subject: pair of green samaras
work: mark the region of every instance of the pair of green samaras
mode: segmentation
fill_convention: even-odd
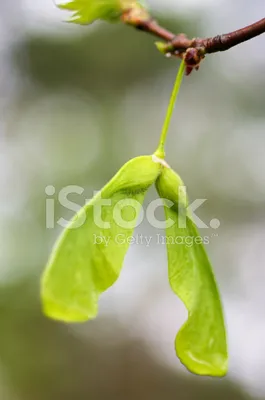
[[[165,200],[165,209],[166,219],[174,222],[166,231],[166,237],[198,237],[198,232],[191,218],[187,215],[184,229],[179,227],[179,210],[186,209],[187,202],[185,193],[178,189],[184,185],[180,178],[164,161],[154,155],[138,157],[126,163],[114,177],[75,217],[59,239],[43,276],[41,289],[43,308],[46,315],[56,320],[67,322],[81,322],[95,318],[98,312],[98,301],[100,294],[112,286],[119,276],[129,245],[129,240],[123,240],[121,245],[115,238],[122,233],[124,239],[133,236],[133,228],[124,228],[118,225],[112,213],[118,202],[122,209],[122,219],[129,222],[135,219],[135,205],[139,205],[139,212],[149,187],[155,183],[159,196]],[[221,302],[212,270],[202,243],[187,246],[185,240],[176,242],[169,240],[167,246],[169,281],[172,289],[184,303],[188,311],[188,319],[177,335],[175,345],[177,354],[181,361],[191,372],[202,375],[223,376],[227,371],[227,355],[226,336]],[[97,205],[103,199],[110,200],[111,205],[102,206],[101,215],[108,228],[99,228],[93,215]],[[108,246],[104,242],[95,244],[94,236],[109,237]],[[123,199],[129,207],[121,207]],[[129,206],[131,199],[134,207]],[[169,208],[167,200],[171,202]]]

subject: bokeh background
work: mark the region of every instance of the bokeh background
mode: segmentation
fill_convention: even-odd
[[[222,294],[229,338],[230,368],[226,379],[198,378],[187,372],[174,355],[174,337],[187,316],[184,307],[170,289],[167,277],[166,250],[154,242],[149,246],[131,246],[120,279],[101,299],[99,318],[83,325],[69,326],[50,321],[42,315],[39,298],[39,279],[53,244],[61,229],[56,223],[54,229],[46,229],[46,199],[55,199],[55,221],[62,217],[69,218],[74,214],[59,204],[57,195],[64,186],[79,185],[85,189],[84,196],[70,195],[70,199],[81,205],[106,183],[125,161],[140,154],[149,154],[155,150],[179,61],[164,58],[153,45],[154,38],[125,26],[97,23],[89,27],[78,27],[63,23],[66,15],[57,9],[52,0],[1,0],[0,27],[0,215],[0,398],[4,400],[58,400],[213,399],[265,399],[265,107],[265,37],[261,36],[226,53],[208,56],[200,71],[185,79],[170,130],[166,159],[187,183],[191,199],[204,198],[208,200],[197,213],[207,223],[216,217],[222,222],[218,230],[209,229],[202,234],[210,237],[209,252]],[[265,0],[158,0],[150,1],[154,14],[165,25],[177,32],[185,32],[192,37],[218,34],[241,27],[265,16]],[[147,224],[142,224],[136,232],[155,237],[157,232]],[[46,196],[46,186],[55,186],[55,196]],[[148,200],[156,197],[155,191],[151,191]]]

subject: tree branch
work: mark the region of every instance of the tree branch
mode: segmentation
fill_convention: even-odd
[[[212,53],[221,51],[225,51],[235,46],[251,39],[264,33],[265,33],[265,17],[259,21],[241,29],[225,34],[216,36],[212,38],[205,39],[203,40],[206,51],[206,53]]]
[[[122,16],[122,21],[126,24],[133,26],[138,29],[153,35],[163,40],[165,42],[158,42],[157,45],[158,49],[163,53],[168,55],[172,55],[183,58],[186,63],[186,73],[190,74],[193,69],[198,69],[201,61],[208,54],[227,50],[233,47],[251,39],[265,32],[265,18],[255,23],[243,28],[226,34],[218,35],[214,37],[206,38],[196,38],[190,39],[184,34],[175,35],[175,34],[160,26],[155,20],[151,18],[147,11],[143,8],[132,8],[125,11]]]

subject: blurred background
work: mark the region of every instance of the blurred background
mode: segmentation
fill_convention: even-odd
[[[42,315],[39,298],[39,280],[54,242],[61,229],[56,223],[54,229],[46,229],[46,199],[55,199],[55,221],[62,217],[70,218],[74,213],[62,207],[57,200],[60,190],[69,185],[79,185],[85,189],[83,196],[71,194],[68,198],[81,205],[106,183],[127,159],[143,154],[150,154],[155,150],[178,64],[177,60],[164,58],[153,45],[154,38],[125,26],[97,23],[87,28],[63,23],[67,16],[56,8],[52,0],[1,0],[0,27],[0,211],[1,215],[0,234],[0,399],[20,400],[183,399],[265,399],[265,227],[265,68],[264,35],[229,51],[207,57],[200,71],[185,79],[171,125],[166,159],[187,184],[191,199],[202,198],[207,200],[197,213],[207,225],[214,217],[220,220],[220,228],[202,231],[211,239],[207,248],[216,274],[223,300],[229,340],[230,366],[227,378],[221,379],[196,377],[187,372],[175,355],[174,346],[175,335],[187,316],[184,307],[170,289],[167,276],[166,249],[153,240],[150,246],[131,246],[120,279],[101,299],[99,317],[94,321],[81,325],[70,326],[50,321]],[[265,16],[265,0],[155,0],[148,0],[153,13],[161,23],[177,32],[184,32],[191,36],[210,36],[240,28]],[[135,232],[155,237],[157,232],[147,224],[142,224]],[[146,201],[157,197],[153,189]],[[47,192],[47,186],[53,186],[56,193]]]

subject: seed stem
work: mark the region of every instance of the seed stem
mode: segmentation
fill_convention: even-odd
[[[186,62],[182,61],[178,71],[173,90],[171,96],[166,115],[164,123],[162,130],[159,144],[158,148],[155,153],[156,156],[163,159],[165,158],[165,144],[167,137],[170,123],[174,109],[176,101],[180,88],[183,78],[185,70],[185,63]]]

